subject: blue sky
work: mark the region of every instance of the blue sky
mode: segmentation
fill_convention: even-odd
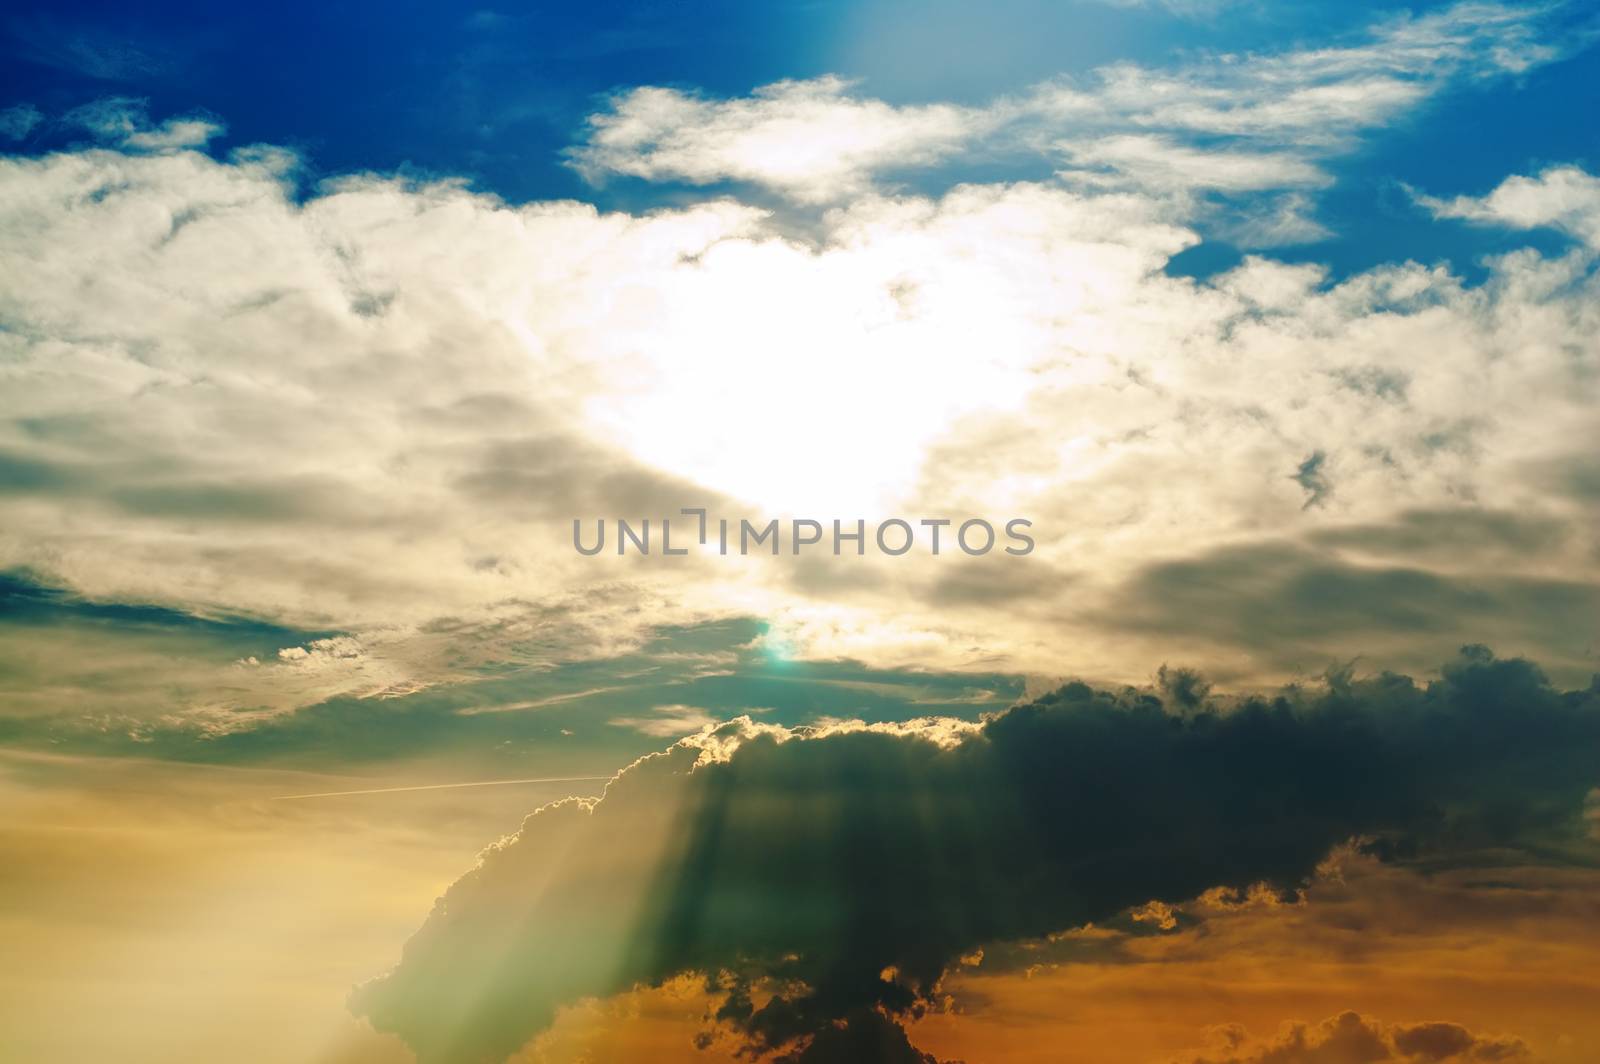
[[[351,4],[237,8],[69,3],[11,14],[0,27],[7,62],[0,78],[0,100],[37,107],[46,118],[17,146],[31,152],[81,141],[83,132],[56,120],[85,103],[121,95],[146,100],[153,116],[206,113],[227,126],[214,148],[264,142],[296,148],[313,176],[369,170],[461,179],[513,202],[574,197],[608,208],[637,209],[724,194],[728,186],[694,187],[619,178],[592,185],[572,170],[564,156],[606,94],[638,85],[663,85],[729,98],[779,80],[841,75],[861,94],[899,105],[946,101],[975,105],[1055,77],[1079,77],[1118,61],[1160,70],[1218,53],[1266,53],[1359,39],[1373,24],[1450,5],[1382,3],[1041,3],[871,2],[538,5],[470,10],[446,4]],[[1396,259],[1447,260],[1471,276],[1477,256],[1527,244],[1528,236],[1435,223],[1409,201],[1402,183],[1442,196],[1481,194],[1506,175],[1564,162],[1595,170],[1600,139],[1584,116],[1600,110],[1600,53],[1568,44],[1568,56],[1500,80],[1470,78],[1363,136],[1361,145],[1326,164],[1337,181],[1318,195],[1317,214],[1332,236],[1281,251],[1286,260],[1327,263],[1340,275]],[[907,178],[911,188],[937,189],[959,178],[1043,178],[1051,168],[1037,159],[966,160]],[[1175,261],[1174,272],[1208,274],[1240,259],[1224,233]],[[1564,35],[1596,32],[1581,4],[1555,5],[1547,24]]]
[[[537,5],[13,3],[0,18],[0,805],[0,936],[31,963],[0,966],[0,1057],[44,1061],[451,1064],[469,1060],[956,1060],[1033,1064],[1080,1045],[1096,1062],[1535,1059],[1590,1064],[1597,1051],[1600,707],[1600,16],[1593,3],[1319,3],[1211,0],[740,2]],[[776,529],[771,551],[621,551],[616,522],[682,535],[691,512]],[[926,527],[1028,521],[1030,551],[936,549]],[[859,523],[864,550],[831,552],[799,532]],[[574,549],[573,529],[613,522],[599,554]],[[914,550],[881,547],[892,521],[914,535]]]
[[[108,600],[198,618],[180,681],[143,659],[118,679],[141,720],[171,696],[229,728],[354,693],[429,702],[434,688],[505,668],[533,682],[599,646],[626,658],[660,625],[759,624],[817,657],[879,668],[1147,681],[1164,659],[1202,665],[1222,683],[1275,684],[1348,660],[1426,670],[1468,641],[1544,655],[1565,680],[1592,668],[1582,508],[1589,460],[1566,429],[1587,417],[1581,350],[1594,262],[1600,26],[1582,5],[1085,3],[537,6],[529,10],[327,5],[288,10],[62,5],[0,19],[0,123],[17,256],[2,338],[26,353],[0,437],[0,488],[17,529],[1,560],[68,618]],[[1031,570],[949,562],[608,568],[571,557],[567,522],[696,502],[738,513],[822,517],[1022,507],[1042,533]],[[88,648],[108,633],[50,621]],[[26,704],[43,706],[72,686],[40,684]]]

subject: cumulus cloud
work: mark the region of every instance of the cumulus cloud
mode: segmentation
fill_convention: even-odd
[[[400,1033],[424,1061],[499,1059],[539,1033],[562,1004],[696,971],[722,996],[716,1019],[744,1036],[752,1050],[808,1061],[808,1046],[874,1042],[888,1020],[918,1016],[935,998],[945,971],[990,942],[1042,937],[1156,901],[1191,899],[1219,888],[1294,891],[1344,840],[1363,836],[1374,852],[1462,856],[1483,848],[1582,846],[1584,798],[1594,783],[1600,720],[1596,691],[1559,693],[1526,661],[1497,661],[1477,647],[1424,688],[1401,676],[1335,677],[1327,687],[1221,706],[1206,699],[1097,691],[1079,682],[994,717],[956,742],[931,743],[915,730],[785,728],[739,720],[638,762],[613,780],[599,801],[569,800],[540,809],[443,896],[392,972],[358,990],[353,1005],[380,1029]],[[1414,1054],[1445,1043],[1449,1032],[1426,1025],[1384,1035]]]
[[[1526,651],[1552,601],[1570,618],[1597,581],[1582,440],[1595,404],[1596,277],[1581,261],[1520,253],[1493,262],[1488,283],[1469,286],[1446,269],[1388,265],[1332,283],[1317,269],[1256,257],[1201,284],[1165,274],[1167,261],[1197,240],[1184,209],[1155,194],[1035,183],[960,187],[940,197],[865,198],[826,215],[811,244],[792,240],[758,210],[726,201],[632,217],[571,203],[506,204],[461,188],[356,176],[304,189],[292,154],[256,147],[217,160],[195,151],[88,150],[0,161],[5,388],[0,395],[0,565],[31,569],[98,600],[158,602],[360,638],[370,666],[402,685],[446,681],[491,658],[617,653],[660,621],[761,614],[799,656],[853,657],[877,664],[1084,671],[1132,682],[1172,638],[1147,599],[1149,570],[1269,542],[1317,567],[1380,563],[1391,539],[1328,540],[1308,555],[1296,541],[1340,527],[1405,530],[1406,512],[1507,508],[1560,529],[1543,551],[1500,552],[1490,607],[1452,548],[1404,558],[1437,603],[1459,598],[1474,628],[1423,626],[1403,646],[1355,600],[1294,654],[1257,653],[1261,633],[1230,623],[1224,681],[1266,682],[1355,653],[1383,667],[1420,668],[1466,638]],[[1015,515],[1032,518],[1040,549],[1008,568],[936,558],[578,558],[570,547],[572,518],[660,517],[697,504],[738,516]],[[1548,657],[1565,678],[1593,665],[1564,636]]]
[[[353,755],[555,745],[590,722],[615,748],[695,733],[620,774],[603,799],[546,806],[448,893],[389,976],[362,989],[357,1006],[437,1061],[515,1051],[564,1004],[690,973],[741,1046],[788,1060],[928,1059],[901,1024],[930,1013],[952,968],[998,967],[1009,943],[1122,916],[1152,936],[1182,937],[1199,913],[1281,902],[1346,838],[1390,859],[1466,863],[1483,847],[1563,855],[1596,830],[1594,639],[1600,610],[1599,471],[1591,455],[1600,329],[1593,177],[1570,166],[1430,207],[1441,217],[1572,232],[1592,253],[1502,255],[1481,283],[1408,261],[1343,277],[1259,255],[1202,282],[1167,271],[1206,232],[1258,249],[1324,237],[1314,199],[1337,155],[1451,87],[1521,73],[1562,53],[1539,8],[1469,4],[1387,21],[1331,46],[1206,59],[1168,70],[1122,64],[979,106],[885,102],[835,78],[780,83],[733,100],[647,86],[613,96],[570,158],[587,176],[758,186],[818,210],[800,223],[727,198],[630,215],[565,201],[509,204],[459,183],[348,176],[310,186],[294,153],[264,145],[205,155],[221,124],[199,116],[153,121],[141,100],[104,100],[61,119],[96,145],[0,161],[0,665],[12,680],[0,733],[54,744],[83,733],[15,716],[69,714],[115,749],[228,757],[311,747]],[[737,517],[1030,516],[1040,548],[1026,563],[1000,558],[575,558],[571,520],[676,515],[687,504]],[[1162,667],[1153,692],[1072,685],[988,720],[847,721],[898,676],[847,663],[795,696],[794,657],[916,666],[940,713],[982,708],[1008,670],[1138,681],[1165,651],[1206,661],[1220,688],[1255,688],[1358,657],[1379,676],[1224,701],[1192,670]],[[1514,1052],[1518,1045],[1441,1022],[1387,1026],[1359,1017],[1232,1049],[1261,1058],[1361,1044],[1391,1054]],[[742,719],[693,682],[749,654],[809,728]],[[628,657],[657,629],[756,615],[772,624],[732,649]],[[1052,179],[894,191],[912,171],[1004,156]],[[1564,692],[1527,665],[1472,650],[1425,686],[1381,669],[1425,667],[1446,646],[1481,638],[1548,662]],[[79,69],[138,72],[141,57],[96,48]],[[26,139],[41,116],[13,107],[0,129]],[[479,690],[379,701],[471,679]],[[626,711],[608,695],[657,682]]]
[[[1600,179],[1573,165],[1548,168],[1535,177],[1513,175],[1484,197],[1462,196],[1447,200],[1414,193],[1418,202],[1439,218],[1454,218],[1482,224],[1518,228],[1552,227],[1565,231],[1595,251],[1600,253]]]
[[[751,181],[771,186],[803,202],[835,201],[864,191],[872,171],[895,166],[928,165],[948,156],[973,134],[991,123],[979,112],[949,105],[896,107],[877,100],[850,98],[846,81],[831,76],[807,81],[784,81],[765,86],[746,100],[714,101],[671,89],[646,87],[628,90],[613,99],[608,110],[590,116],[588,140],[570,153],[574,165],[592,181],[610,172],[649,179],[676,179],[697,185],[726,180]]]
[[[1037,939],[990,945],[979,967],[959,965],[947,972],[938,1005],[907,1026],[915,1044],[938,1055],[973,1060],[1026,1058],[1039,1045],[1093,1045],[1095,1058],[1136,1063],[1192,1061],[1207,1053],[1204,1032],[1235,1025],[1259,1036],[1239,1043],[1253,1050],[1272,1045],[1285,1017],[1328,1017],[1350,1011],[1410,1023],[1459,1019],[1474,1032],[1515,1033],[1539,1061],[1583,1060],[1595,1037],[1594,1025],[1580,1017],[1595,988],[1587,966],[1600,938],[1600,873],[1585,851],[1457,854],[1415,852],[1399,861],[1391,849],[1385,859],[1342,845],[1292,897],[1266,889],[1209,891],[1191,902],[1143,906],[1122,916]],[[1146,918],[1164,909],[1172,916],[1170,929]],[[1226,1056],[1220,1043],[1210,1043],[1209,1054]]]
[[[1480,1035],[1456,1023],[1437,1021],[1408,1024],[1386,1024],[1349,1010],[1315,1024],[1291,1023],[1275,1039],[1258,1041],[1239,1025],[1226,1025],[1213,1033],[1214,1048],[1192,1058],[1192,1064],[1374,1064],[1381,1061],[1427,1064],[1435,1062],[1512,1061],[1528,1058],[1528,1049],[1518,1038]]]
[[[1405,556],[1430,613],[1463,602],[1460,624],[1423,626],[1401,647],[1377,590],[1289,652],[1276,633],[1228,623],[1224,682],[1264,683],[1356,653],[1383,667],[1418,669],[1467,638],[1527,651],[1589,602],[1598,574],[1582,441],[1593,419],[1599,281],[1585,260],[1520,252],[1495,261],[1484,284],[1413,264],[1382,266],[1332,283],[1321,270],[1255,257],[1202,283],[1166,273],[1206,218],[1260,248],[1314,239],[1319,160],[1406,99],[1548,58],[1536,11],[1475,6],[1383,23],[1353,42],[1157,71],[1123,66],[1037,88],[989,109],[876,105],[837,80],[794,84],[742,103],[642,89],[596,120],[649,165],[710,181],[734,168],[760,181],[761,153],[835,127],[848,143],[771,178],[852,192],[801,238],[759,209],[726,199],[634,216],[572,203],[507,204],[453,182],[419,185],[365,174],[307,187],[294,154],[257,145],[217,159],[190,149],[216,130],[204,119],[151,120],[141,101],[113,98],[70,118],[112,146],[0,161],[0,341],[9,374],[0,402],[0,566],[32,570],[99,600],[160,602],[360,639],[368,669],[400,688],[455,679],[491,657],[617,653],[660,621],[762,615],[799,656],[1016,671],[1096,670],[1110,680],[1136,681],[1171,629],[1147,595],[1184,564],[1216,561],[1218,591],[1252,543],[1275,559],[1261,579],[1286,592],[1332,573],[1385,564],[1384,538],[1304,540],[1341,527],[1404,531],[1407,513],[1512,509],[1561,529],[1541,552],[1500,552],[1489,588],[1453,549]],[[730,517],[1028,516],[1040,548],[1008,568],[958,559],[579,559],[570,548],[572,519],[660,518],[688,505],[720,508]],[[937,196],[860,194],[890,156],[974,148],[959,129],[990,128],[1073,167],[1065,180],[957,186]],[[1547,656],[1564,679],[1590,667],[1577,623]],[[1239,200],[1220,214],[1167,186],[1168,176]],[[1545,177],[1569,201],[1588,186]]]

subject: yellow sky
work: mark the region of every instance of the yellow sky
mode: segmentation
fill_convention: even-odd
[[[160,1062],[316,1060],[325,1064],[400,1064],[411,1056],[394,1038],[373,1033],[344,1009],[349,988],[385,969],[441,891],[471,863],[477,847],[514,828],[530,804],[577,787],[554,785],[395,793],[299,802],[270,802],[274,795],[338,789],[350,780],[305,773],[6,755],[0,785],[12,814],[0,835],[0,937],[9,959],[0,969],[0,1021],[12,1059]],[[1237,1024],[1268,1040],[1288,1021],[1315,1023],[1349,1009],[1389,1025],[1443,1019],[1485,1034],[1517,1037],[1548,1064],[1584,1064],[1600,1049],[1600,873],[1581,869],[1446,870],[1427,876],[1349,855],[1323,872],[1298,905],[1208,900],[1178,908],[1170,931],[1145,923],[1067,932],[1053,940],[996,948],[946,977],[944,1007],[909,1027],[916,1045],[943,1058],[1008,1064],[1075,1057],[1114,1064],[1193,1059],[1218,1025]],[[610,999],[573,1003],[518,1056],[525,1061],[675,1060],[731,1064],[737,1043],[725,1032],[703,1051],[693,1045],[717,999],[687,978]]]

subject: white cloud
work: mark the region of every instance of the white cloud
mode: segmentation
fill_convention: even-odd
[[[592,181],[613,174],[694,184],[735,181],[759,184],[800,203],[832,203],[861,194],[878,176],[934,167],[954,155],[1042,153],[1143,186],[1239,192],[1267,188],[1315,187],[1328,181],[1317,161],[1352,146],[1361,132],[1383,126],[1454,84],[1521,72],[1559,57],[1567,45],[1542,39],[1544,8],[1465,2],[1427,15],[1385,19],[1351,42],[1265,54],[1219,55],[1173,69],[1156,70],[1125,62],[1107,66],[1085,79],[1052,81],[975,108],[942,104],[896,105],[851,92],[852,86],[835,77],[774,83],[742,98],[714,99],[666,88],[631,88],[591,118],[588,139],[570,153],[574,165]]]
[[[1101,3],[1109,6],[1125,8],[1160,8],[1176,16],[1188,18],[1198,18],[1214,16],[1223,9],[1243,4],[1247,0],[1086,0],[1086,2]]]
[[[222,125],[209,119],[196,117],[170,118],[158,125],[152,125],[148,117],[146,100],[122,97],[109,97],[76,108],[63,117],[66,123],[84,129],[100,139],[130,150],[163,152],[202,147],[211,139],[225,131]]]
[[[1315,205],[1305,193],[1289,192],[1246,205],[1216,227],[1220,236],[1241,248],[1259,249],[1311,243],[1331,237],[1334,232],[1311,216]]]
[[[0,566],[32,566],[88,594],[237,612],[358,638],[361,656],[306,670],[287,660],[242,667],[308,701],[319,691],[379,692],[449,679],[487,661],[532,662],[605,654],[630,646],[650,625],[751,613],[770,619],[792,655],[1141,679],[1150,662],[1192,652],[1238,680],[1274,677],[1347,651],[1413,669],[1439,660],[1464,634],[1444,623],[1377,635],[1355,623],[1275,652],[1114,629],[1151,564],[1338,529],[1387,527],[1412,511],[1505,509],[1551,521],[1563,534],[1495,564],[1499,576],[1568,587],[1568,608],[1596,578],[1592,534],[1574,478],[1595,406],[1596,281],[1579,260],[1520,253],[1493,263],[1490,283],[1471,288],[1443,269],[1390,265],[1329,285],[1316,270],[1257,258],[1205,284],[1166,275],[1166,260],[1195,242],[1185,205],[1157,192],[1025,184],[963,186],[937,198],[865,196],[820,218],[814,245],[794,242],[757,210],[727,201],[630,217],[572,203],[505,204],[455,186],[350,178],[302,195],[286,154],[92,151],[0,160],[0,459],[14,469],[0,498]],[[577,558],[570,545],[572,518],[658,517],[700,503],[736,516],[1029,516],[1041,546],[1020,568],[961,558]],[[1583,652],[1534,646],[1551,599],[1473,592],[1506,611],[1474,634],[1575,669]],[[1369,536],[1361,564],[1418,566],[1438,582],[1474,577],[1473,554],[1415,558]],[[1295,471],[1317,452],[1330,489],[1312,511]],[[239,701],[277,710],[248,680]]]
[[[1061,150],[1076,166],[1114,170],[1125,181],[1159,190],[1204,189],[1239,192],[1329,184],[1330,178],[1312,162],[1288,152],[1257,152],[1201,149],[1177,143],[1171,137],[1127,134],[1096,140],[1062,143]]]
[[[675,738],[694,734],[719,723],[719,719],[700,707],[675,704],[655,706],[650,717],[621,717],[610,720],[611,725],[630,729],[654,737]]]
[[[748,99],[714,101],[672,89],[647,87],[630,90],[614,97],[608,110],[591,116],[588,140],[570,154],[574,165],[593,181],[611,172],[653,180],[672,179],[700,185],[727,179],[765,184],[803,202],[833,202],[864,190],[872,173],[887,167],[930,165],[948,156],[970,137],[992,123],[983,113],[948,105],[897,107],[875,100],[847,96],[847,83],[833,76],[806,81],[784,81],[761,87]]]
[[[1418,202],[1439,218],[1455,218],[1483,224],[1525,229],[1541,227],[1557,228],[1572,235],[1593,249],[1600,251],[1600,179],[1573,165],[1548,168],[1536,177],[1512,176],[1485,197],[1462,196],[1447,200],[1414,193]]]
[[[203,146],[211,139],[221,134],[224,130],[220,124],[206,119],[191,118],[187,119],[169,119],[157,127],[135,131],[127,135],[122,142],[125,147],[150,151],[169,151]]]

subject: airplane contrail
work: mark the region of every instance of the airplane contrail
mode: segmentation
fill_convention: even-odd
[[[332,797],[365,795],[460,788],[524,784],[594,781],[612,779],[611,775],[529,778],[464,782],[379,788],[274,796],[268,799],[274,801],[297,800]]]

